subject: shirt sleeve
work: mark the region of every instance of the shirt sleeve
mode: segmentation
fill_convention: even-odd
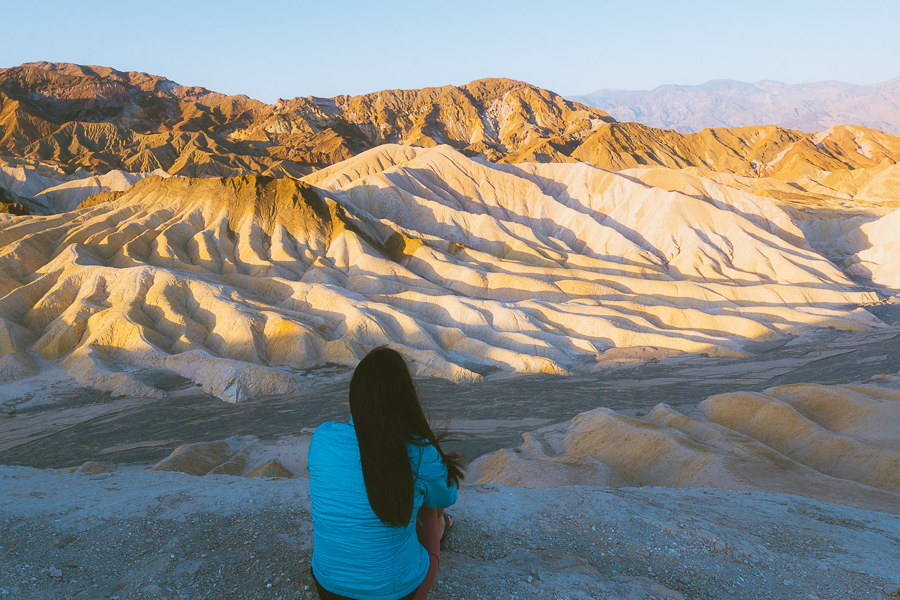
[[[320,431],[325,429],[320,425],[313,434],[312,438],[311,438],[307,453],[307,461],[306,465],[307,471],[312,475],[316,469],[319,458],[318,457],[320,450],[322,436]]]
[[[446,508],[452,506],[457,501],[457,485],[452,482],[448,487],[447,482],[448,471],[436,449],[430,445],[421,447],[420,461],[417,476],[417,486],[424,488],[424,496],[423,505],[432,508]]]

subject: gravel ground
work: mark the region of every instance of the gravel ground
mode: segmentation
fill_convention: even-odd
[[[428,598],[613,599],[884,599],[900,596],[900,520],[894,515],[853,509],[789,496],[709,490],[559,488],[539,490],[466,484],[452,513],[458,519],[444,550],[438,581]],[[93,476],[16,467],[0,468],[0,598],[182,598],[243,598],[290,599],[315,598],[309,574],[312,537],[307,480],[242,479],[219,476],[197,478],[186,475],[133,470]]]

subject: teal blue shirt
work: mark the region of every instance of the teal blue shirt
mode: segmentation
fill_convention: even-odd
[[[359,600],[395,600],[409,594],[419,586],[426,576],[430,560],[428,553],[418,542],[415,524],[417,511],[423,505],[433,508],[445,508],[455,504],[457,497],[456,485],[447,486],[447,469],[434,446],[408,446],[411,463],[415,476],[414,507],[410,522],[404,527],[394,527],[384,524],[371,509],[364,484],[356,435],[351,423],[326,422],[318,426],[310,442],[307,467],[310,474],[310,489],[314,535],[314,548],[311,563],[316,579],[328,591]]]

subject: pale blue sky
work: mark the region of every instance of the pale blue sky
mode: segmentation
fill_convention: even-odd
[[[489,0],[362,2],[351,0],[292,2],[276,0],[203,2],[186,0],[116,1],[0,0],[0,12],[4,25],[0,41],[0,68],[38,60],[95,64],[165,76],[184,85],[197,85],[228,94],[242,93],[272,103],[277,97],[352,95],[386,89],[461,84],[484,77],[506,77],[523,80],[565,95],[588,93],[601,88],[649,89],[665,83],[696,84],[720,78],[754,81],[768,78],[795,84],[830,79],[862,84],[880,82],[900,76],[899,1],[761,0],[756,2],[563,0],[552,2]]]

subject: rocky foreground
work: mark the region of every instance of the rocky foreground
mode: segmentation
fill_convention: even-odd
[[[453,513],[458,522],[446,543],[438,582],[429,598],[718,599],[886,599],[900,595],[900,519],[897,515],[855,509],[784,495],[714,490],[647,488],[608,489],[572,487],[539,490],[490,485],[465,485]],[[0,499],[0,595],[11,598],[314,598],[308,569],[313,542],[307,479],[249,479],[126,470],[93,476],[15,467],[1,467],[0,485],[6,491]]]

